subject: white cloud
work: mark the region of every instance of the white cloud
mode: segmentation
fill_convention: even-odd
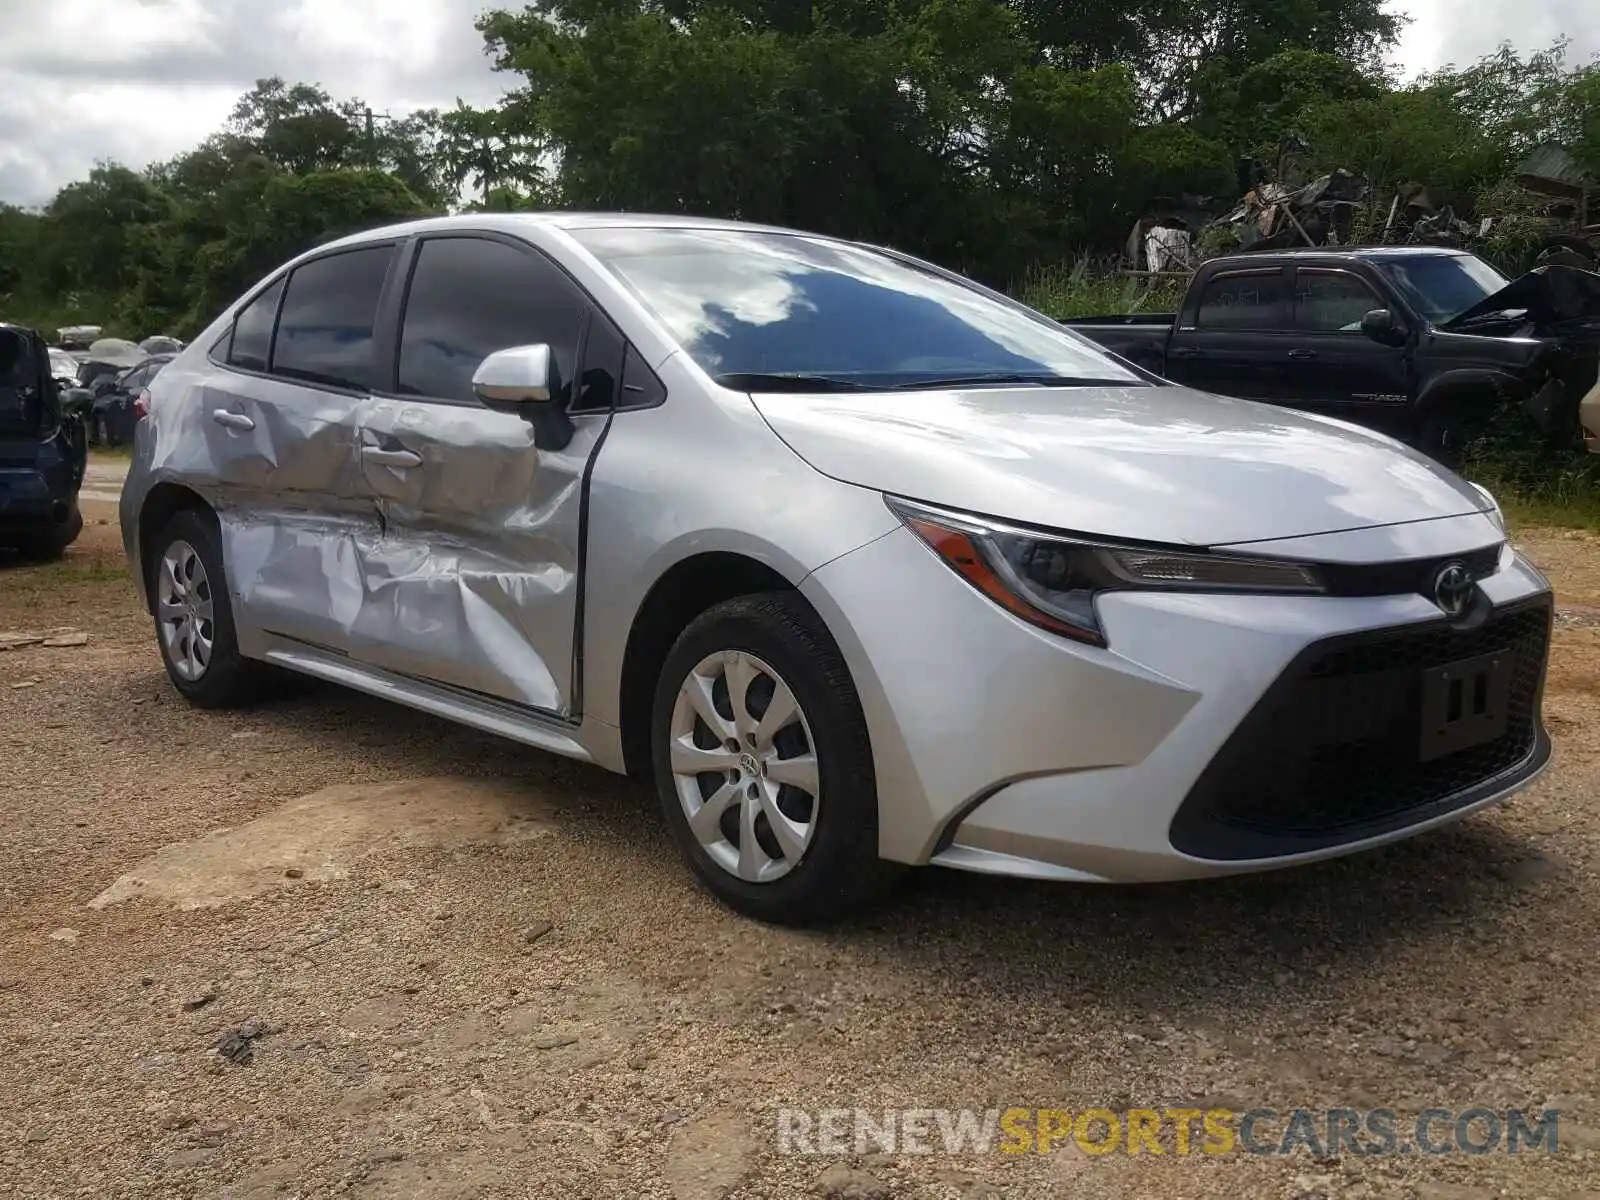
[[[358,95],[377,110],[398,114],[421,107],[450,107],[458,97],[476,104],[492,103],[514,80],[495,75],[473,23],[489,0],[86,0],[0,0],[0,131],[0,202],[42,204],[63,184],[84,176],[97,161],[112,159],[137,168],[183,153],[220,127],[237,98],[263,76],[320,84],[338,100]]]
[[[1410,19],[1394,58],[1406,77],[1451,64],[1464,65],[1494,50],[1505,41],[1524,53],[1547,48],[1561,37],[1570,37],[1569,62],[1584,63],[1600,52],[1600,22],[1596,22],[1595,0],[1393,0],[1389,10],[1406,14]]]

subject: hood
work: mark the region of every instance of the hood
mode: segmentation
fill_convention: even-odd
[[[1449,330],[1458,329],[1477,318],[1504,311],[1525,310],[1528,318],[1536,327],[1589,318],[1600,318],[1600,274],[1569,266],[1552,264],[1536,268],[1512,281],[1503,288],[1446,322],[1440,327]]]
[[[758,394],[751,398],[777,434],[816,470],[846,482],[974,513],[1067,531],[1168,544],[1216,545],[1278,539],[1459,515],[1487,509],[1484,499],[1461,478],[1389,438],[1352,426],[1275,407],[1167,386],[1118,388],[1020,388],[830,394]]]

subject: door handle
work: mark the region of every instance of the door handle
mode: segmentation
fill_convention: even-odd
[[[1309,349],[1292,349],[1287,352],[1287,358],[1295,360],[1311,360],[1317,358],[1317,352]]]
[[[1202,352],[1199,348],[1178,348],[1169,350],[1167,354],[1167,358],[1184,359],[1194,359],[1202,356]]]
[[[361,452],[364,459],[374,464],[405,468],[421,466],[423,460],[420,455],[406,449],[386,449],[375,446],[364,446]]]
[[[255,429],[255,421],[247,415],[224,409],[218,409],[213,411],[212,417],[215,422],[229,428],[246,431]]]

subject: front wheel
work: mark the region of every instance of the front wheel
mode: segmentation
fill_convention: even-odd
[[[860,702],[840,653],[815,613],[790,593],[745,596],[714,606],[690,624],[670,651],[659,678],[652,715],[652,762],[664,816],[689,864],[709,889],[732,908],[762,920],[788,924],[817,924],[836,918],[876,897],[897,871],[877,858],[877,802],[872,755]]]

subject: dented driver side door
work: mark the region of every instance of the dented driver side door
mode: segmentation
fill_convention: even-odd
[[[589,338],[591,359],[614,355],[617,365],[583,380],[578,366],[591,325],[589,300],[554,263],[531,247],[507,237],[451,234],[423,238],[415,244],[400,318],[393,390],[364,400],[359,419],[359,468],[378,517],[380,536],[364,553],[362,611],[346,642],[352,656],[384,669],[562,717],[576,715],[574,648],[578,632],[585,475],[610,420],[610,380],[621,364],[621,339],[607,326]],[[559,451],[535,447],[531,425],[518,417],[486,409],[472,395],[471,376],[483,358],[497,349],[537,342],[551,346],[558,394],[565,395],[575,428],[570,444]]]

